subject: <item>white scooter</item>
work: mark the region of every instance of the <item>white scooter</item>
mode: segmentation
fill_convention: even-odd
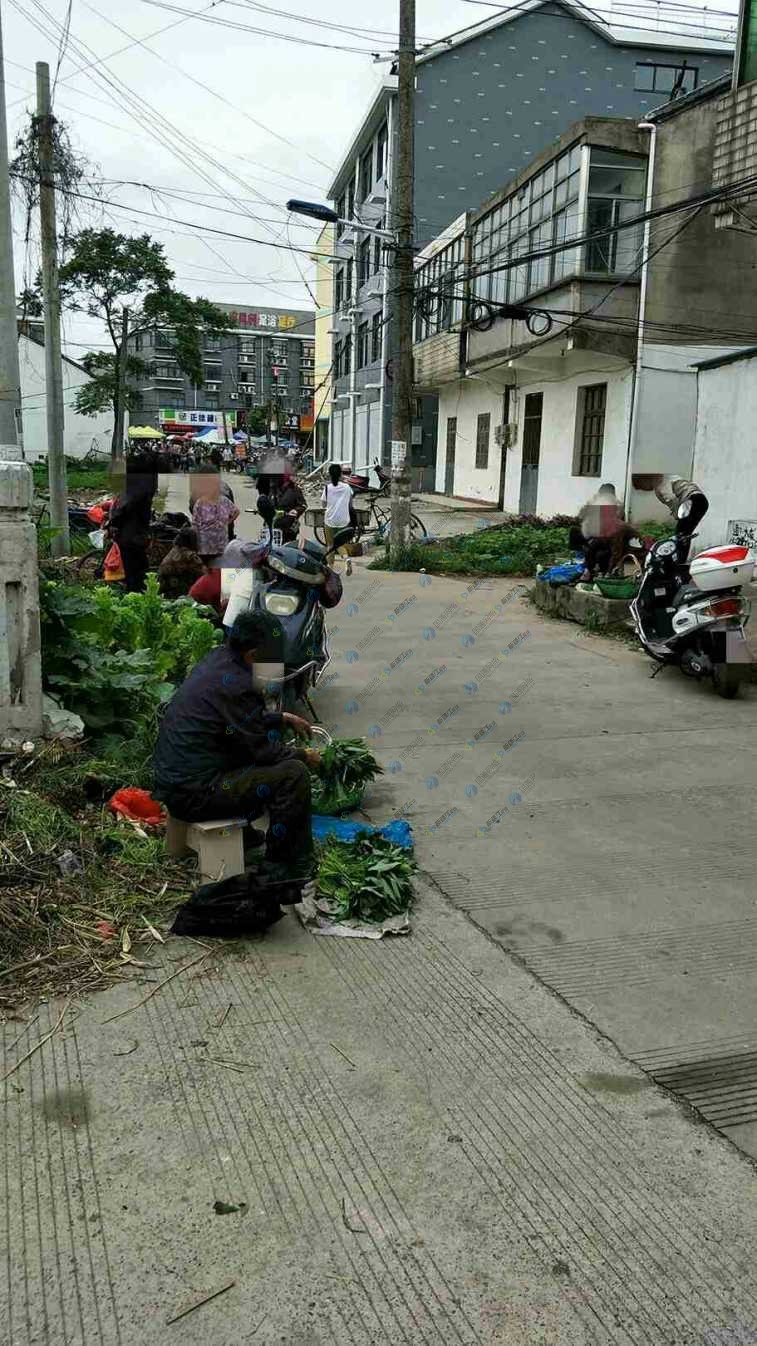
[[[749,548],[734,544],[705,549],[688,562],[692,536],[678,535],[655,543],[646,556],[641,586],[630,610],[635,630],[644,649],[661,667],[667,664],[677,665],[684,674],[700,679],[710,677],[718,694],[729,699],[736,696],[752,662],[744,628],[749,618],[751,603],[742,590],[752,579],[756,562]]]

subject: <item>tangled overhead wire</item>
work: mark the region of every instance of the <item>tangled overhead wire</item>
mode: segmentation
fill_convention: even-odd
[[[553,328],[553,318],[547,311],[517,305],[497,304],[479,299],[471,300],[469,311],[468,326],[474,330],[482,332],[490,330],[497,318],[508,318],[524,321],[529,333],[535,337],[545,337]]]

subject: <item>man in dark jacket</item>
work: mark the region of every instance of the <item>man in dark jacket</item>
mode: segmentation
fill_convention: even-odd
[[[266,859],[290,877],[308,876],[313,866],[309,766],[317,766],[320,759],[317,750],[292,748],[281,739],[286,724],[305,737],[311,731],[308,723],[293,713],[267,711],[263,695],[253,687],[252,670],[255,663],[279,663],[281,634],[273,619],[257,613],[242,613],[231,629],[227,643],[213,650],[195,668],[171,700],[161,724],[154,759],[156,795],[176,818],[191,822],[234,816],[254,819],[267,810],[270,824],[266,839]]]

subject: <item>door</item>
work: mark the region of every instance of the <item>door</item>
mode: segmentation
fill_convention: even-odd
[[[534,514],[536,510],[538,491],[538,480],[542,419],[543,393],[533,393],[525,397],[522,459],[519,508],[520,514]]]
[[[454,495],[455,460],[457,421],[457,417],[448,417],[446,424],[446,444],[445,481],[444,492],[448,495]]]

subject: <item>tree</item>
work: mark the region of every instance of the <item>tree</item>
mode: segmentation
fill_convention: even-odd
[[[246,424],[247,431],[252,435],[259,436],[266,433],[268,426],[268,414],[266,408],[257,406],[250,409],[245,412]]]
[[[75,407],[83,415],[95,415],[112,406],[114,417],[112,455],[120,454],[116,428],[122,396],[128,406],[136,401],[133,390],[120,388],[118,375],[124,310],[129,309],[129,336],[159,325],[170,329],[173,336],[173,355],[180,369],[195,385],[203,382],[202,335],[220,335],[228,326],[228,316],[205,298],[194,299],[173,288],[174,274],[165,257],[164,247],[146,235],[136,237],[125,235],[108,228],[100,230],[87,228],[72,236],[66,247],[66,259],[59,269],[62,304],[104,322],[113,346],[113,352],[88,352],[81,361],[91,380],[76,392]],[[143,361],[130,353],[127,364],[127,379],[136,379],[148,369]]]

